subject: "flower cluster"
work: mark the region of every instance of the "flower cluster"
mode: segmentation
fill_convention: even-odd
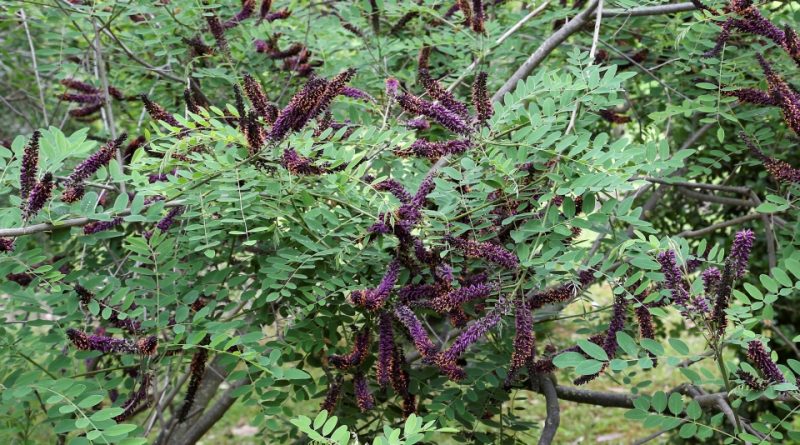
[[[481,242],[448,236],[447,240],[455,249],[459,251],[467,258],[478,258],[498,265],[508,269],[515,269],[519,267],[519,261],[516,255],[499,245],[488,242]]]
[[[353,292],[350,297],[353,303],[370,311],[374,311],[382,307],[385,303],[398,278],[400,269],[400,264],[397,260],[393,260],[390,264],[383,278],[377,287],[373,289],[358,290]]]
[[[660,263],[662,272],[665,276],[665,285],[671,292],[673,303],[688,309],[689,295],[684,285],[682,271],[677,263],[675,251],[669,250],[661,253],[657,257],[657,261]]]
[[[399,304],[395,306],[394,314],[398,321],[405,326],[412,341],[422,357],[427,359],[431,359],[438,352],[438,348],[432,343],[425,329],[420,321],[411,309],[405,305]]]
[[[747,354],[749,359],[759,370],[767,380],[773,383],[781,383],[785,382],[785,378],[778,368],[774,361],[771,359],[762,342],[758,340],[753,340],[748,343],[748,349]]]
[[[76,92],[64,92],[58,96],[60,100],[80,104],[80,107],[69,110],[69,114],[74,117],[86,117],[92,115],[100,110],[106,102],[106,98],[101,90],[85,82],[70,78],[65,78],[59,82],[69,90],[78,91]],[[113,86],[108,86],[108,95],[113,98],[119,100],[129,100],[122,92]]]
[[[476,75],[472,88],[472,100],[475,108],[477,123],[484,126],[494,114],[492,103],[487,91],[487,73],[482,71]]]
[[[245,73],[243,77],[244,85],[244,90],[254,109],[259,116],[264,119],[266,123],[271,124],[274,122],[277,117],[277,108],[272,104],[270,102],[260,82],[259,82],[250,75]]]
[[[34,217],[44,206],[50,200],[54,186],[53,177],[52,173],[49,172],[44,174],[41,180],[36,183],[30,191],[27,200],[27,202],[23,210],[23,219],[28,220]]]
[[[378,328],[379,334],[378,351],[378,355],[376,363],[376,373],[378,384],[382,387],[386,387],[391,381],[391,373],[395,366],[393,362],[394,358],[394,351],[396,347],[394,342],[393,325],[391,314],[384,310],[379,316]]]
[[[85,192],[85,187],[84,182],[102,167],[107,165],[114,156],[116,152],[122,145],[127,137],[127,134],[123,133],[118,138],[107,143],[77,166],[75,168],[68,178],[65,189],[62,193],[61,198],[63,202],[71,203],[80,200],[83,196]]]
[[[725,262],[720,279],[715,287],[716,294],[712,311],[712,321],[716,329],[715,335],[722,337],[727,326],[727,316],[726,311],[728,307],[734,281],[742,276],[745,272],[755,237],[754,233],[749,228],[736,233],[731,250]]]
[[[515,335],[512,354],[510,364],[504,384],[506,390],[510,389],[518,373],[523,366],[527,366],[533,359],[535,347],[535,339],[533,331],[533,319],[531,311],[526,304],[524,299],[516,299],[514,303],[515,305]]]
[[[471,148],[472,144],[470,140],[466,139],[460,139],[437,142],[432,142],[425,139],[418,139],[407,149],[398,149],[394,152],[399,156],[413,156],[426,158],[434,160],[444,156],[464,153]]]
[[[8,238],[0,237],[0,253],[8,253],[13,252],[15,243],[15,239],[13,238]]]
[[[139,339],[135,342],[127,339],[119,339],[101,335],[90,335],[82,331],[70,328],[66,332],[67,336],[74,346],[82,350],[92,350],[107,353],[154,355],[157,348],[157,338],[153,336]]]
[[[24,204],[37,181],[38,171],[38,166],[41,132],[36,129],[24,149],[22,160],[20,166],[20,197]]]
[[[341,376],[337,376],[330,382],[328,390],[326,396],[321,405],[320,409],[328,412],[329,414],[333,413],[340,398],[343,379]]]
[[[398,104],[405,110],[416,115],[423,115],[437,122],[452,132],[465,135],[469,134],[471,130],[460,115],[440,104],[431,102],[408,93],[404,93],[397,98]]]
[[[355,396],[357,405],[362,412],[366,412],[374,407],[374,399],[370,391],[368,381],[364,373],[362,372],[356,372],[354,376],[353,383]]]
[[[133,416],[142,403],[147,401],[147,396],[151,383],[152,376],[148,373],[144,373],[140,384],[139,389],[130,395],[128,399],[122,405],[123,412],[113,418],[117,422],[123,422]]]
[[[111,220],[107,221],[98,221],[92,222],[84,226],[83,229],[84,234],[88,235],[97,233],[109,230],[119,225],[123,222],[123,217],[116,217]]]
[[[762,151],[757,148],[753,142],[745,133],[741,132],[739,135],[752,154],[762,161],[766,170],[773,178],[779,182],[792,183],[800,183],[800,169],[795,168],[786,162],[766,156]]]
[[[178,412],[178,422],[181,423],[185,421],[193,405],[196,394],[205,373],[205,367],[208,357],[208,349],[201,347],[208,343],[210,337],[206,336],[201,342],[201,346],[193,355],[190,366],[190,378],[186,394],[183,402]]]
[[[329,358],[329,362],[336,368],[344,370],[359,367],[366,360],[370,347],[370,331],[366,325],[361,331],[356,334],[353,348],[350,353],[343,355],[331,355]]]
[[[564,302],[574,297],[581,289],[586,287],[595,280],[591,271],[586,270],[579,272],[578,283],[571,282],[553,287],[547,289],[543,291],[535,293],[528,299],[528,305],[531,310],[535,310],[549,304]]]

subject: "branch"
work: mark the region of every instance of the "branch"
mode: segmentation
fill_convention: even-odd
[[[560,423],[560,412],[559,399],[551,375],[539,375],[539,391],[545,396],[546,410],[546,419],[538,443],[540,445],[548,445],[553,443],[556,434]]]
[[[232,384],[212,407],[205,412],[199,419],[193,422],[187,431],[171,443],[182,445],[189,445],[194,444],[218,421],[222,418],[222,417],[238,398],[233,396],[234,391],[251,382],[247,377]]]
[[[723,197],[701,192],[699,192],[683,187],[678,187],[678,191],[685,196],[695,200],[706,202],[716,203],[728,206],[743,207],[754,207],[757,205],[750,200],[744,200],[735,198]]]
[[[517,83],[525,78],[553,51],[570,36],[578,31],[587,23],[598,4],[599,0],[592,0],[586,8],[549,37],[540,45],[492,97],[492,101],[499,102],[505,94],[513,91],[516,87]]]
[[[610,9],[604,10],[602,14],[604,18],[626,17],[634,17],[669,14],[692,11],[698,9],[692,2],[684,2],[686,3],[669,4],[654,6],[641,7],[630,9]]]
[[[684,231],[676,235],[676,236],[689,238],[701,236],[722,228],[740,224],[748,221],[761,218],[762,215],[758,213],[752,213],[729,220],[718,223],[701,229]]]
[[[4,229],[0,229],[0,237],[17,237],[41,232],[45,232],[60,228],[80,226],[86,225],[96,220],[85,217],[80,217],[60,221],[36,224],[24,227]],[[174,200],[165,203],[164,207],[169,208],[184,205],[185,200]],[[129,207],[112,216],[117,216],[122,217],[130,215],[131,211]]]

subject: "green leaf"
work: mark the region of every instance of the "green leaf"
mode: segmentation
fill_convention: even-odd
[[[639,348],[634,339],[628,334],[623,331],[617,331],[616,334],[616,338],[619,345],[627,354],[633,356],[638,356]]]
[[[662,391],[658,391],[652,395],[651,402],[652,408],[656,411],[660,413],[666,409],[667,405],[667,395]]]
[[[608,356],[606,352],[598,345],[587,340],[580,339],[577,343],[582,350],[588,355],[593,358],[597,360],[604,361],[608,361]]]
[[[641,346],[650,352],[657,356],[661,356],[664,355],[664,349],[662,345],[656,341],[651,339],[643,338],[640,341]]]
[[[668,341],[671,347],[681,355],[686,355],[690,353],[690,349],[682,340],[675,338],[669,338]]]
[[[572,367],[575,367],[586,359],[584,355],[580,353],[576,352],[565,352],[556,356],[553,360],[553,364],[557,367],[561,369]]]
[[[668,408],[671,413],[676,416],[682,412],[683,408],[683,402],[681,394],[677,393],[678,392],[674,392],[670,394],[668,401]]]
[[[604,362],[599,361],[591,359],[582,362],[576,366],[575,372],[580,375],[592,375],[597,373],[603,368]]]
[[[84,409],[92,407],[100,403],[105,398],[101,395],[90,395],[79,402],[77,405],[79,408]]]
[[[324,424],[327,419],[327,411],[323,410],[319,412],[319,413],[316,417],[313,422],[313,429],[318,430]]]

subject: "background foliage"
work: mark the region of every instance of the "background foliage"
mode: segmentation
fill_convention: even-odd
[[[755,57],[761,53],[790,85],[797,70],[789,50],[761,35],[734,30],[719,56],[703,57],[715,44],[725,17],[748,16],[718,0],[704,10],[687,3],[679,13],[630,14],[658,3],[621,0],[601,2],[602,20],[595,28],[595,2],[486,2],[485,33],[476,32],[450,4],[433,1],[273,2],[270,11],[291,10],[290,17],[263,21],[257,4],[228,0],[208,5],[196,0],[136,2],[44,0],[1,4],[0,91],[5,120],[0,132],[0,234],[16,239],[13,251],[0,254],[0,299],[5,321],[0,330],[1,439],[9,443],[194,443],[226,415],[245,415],[264,443],[422,443],[549,443],[546,432],[561,399],[561,427],[554,444],[585,436],[586,412],[573,410],[572,402],[599,406],[617,430],[623,421],[632,433],[608,439],[724,443],[799,443],[797,377],[800,373],[796,306],[800,262],[795,182],[777,179],[769,161],[752,153],[738,133],[749,135],[767,156],[800,166],[793,150],[799,142],[784,108],[742,103],[731,90],[772,87]],[[369,233],[372,225],[404,204],[375,185],[390,177],[414,194],[428,177],[435,182],[412,233],[462,281],[484,272],[495,288],[479,302],[463,306],[472,327],[488,313],[502,313],[501,320],[461,356],[466,378],[455,383],[419,354],[402,323],[394,321],[394,341],[407,357],[415,414],[404,413],[402,389],[380,389],[375,380],[379,315],[352,302],[358,291],[375,288],[404,244],[394,236]],[[431,119],[431,129],[417,130],[406,124],[412,117],[385,88],[387,78],[398,79],[401,90],[429,98],[419,79],[417,53],[431,47],[429,66],[433,78],[467,104],[476,72],[487,71],[489,95],[500,89],[490,121],[470,133],[471,149],[439,160],[397,155],[419,139],[450,140],[454,134]],[[258,151],[247,136],[245,115],[255,104],[238,105],[234,90],[249,72],[280,110],[314,75],[328,79],[351,68],[358,70],[349,84],[371,97],[337,97],[330,107],[332,127],[322,117],[282,140],[265,140]],[[699,273],[732,257],[733,233],[749,227],[756,235],[747,274],[734,285],[725,334],[715,338],[712,317],[677,307],[658,255],[673,249],[691,297],[707,295]],[[533,312],[538,364],[555,367],[524,369],[509,390],[503,386],[518,334],[514,303],[559,288],[568,294]],[[34,218],[24,219],[19,165],[36,129],[41,130],[38,171],[55,175],[55,195]],[[140,144],[117,155],[87,181],[86,195],[71,204],[58,199],[73,168],[123,132]],[[336,370],[329,356],[351,352],[356,332],[365,326],[375,334],[364,366],[376,406],[362,410],[349,373]],[[158,338],[155,355],[78,350],[68,337],[69,328],[120,339]],[[520,267],[509,270],[459,251],[449,236],[492,242],[512,252]],[[763,341],[785,380],[753,389],[737,370],[761,377],[764,367],[746,353],[752,340]],[[584,24],[516,82],[514,72],[566,22],[579,18],[587,10]],[[453,326],[446,315],[415,309],[435,345],[444,350],[468,328]],[[429,269],[413,258],[405,262],[386,308],[400,303],[399,288],[438,280],[439,264]],[[86,117],[72,111],[88,105],[66,101],[64,79],[84,81],[101,91],[104,103]],[[753,5],[780,28],[800,23],[800,2],[788,1]],[[207,16],[230,20],[251,5],[256,11],[225,31],[226,51],[208,29]],[[273,37],[280,51],[299,44],[310,55],[307,66],[256,49]],[[285,158],[289,147],[330,174],[301,175]],[[178,422],[192,375],[201,375],[188,422]],[[337,381],[343,384],[335,412],[320,412],[320,404]],[[144,109],[142,93],[175,117],[171,123]],[[586,339],[612,331],[615,355]],[[642,335],[642,309],[655,319],[655,336]],[[111,230],[86,233],[86,224],[111,221],[122,218]],[[611,328],[621,300],[626,302],[624,328]],[[200,107],[192,113],[182,97],[188,86]],[[592,276],[593,285],[579,286],[581,270]],[[209,50],[186,43],[199,36]],[[121,91],[120,97],[106,96],[107,85]],[[580,379],[601,372],[585,389]],[[125,407],[139,393],[140,409]],[[94,295],[82,301],[77,285]],[[159,226],[173,209],[174,223]],[[544,412],[542,397],[553,389]]]

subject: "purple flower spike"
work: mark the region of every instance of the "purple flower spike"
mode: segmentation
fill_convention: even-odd
[[[151,382],[151,376],[149,373],[145,373],[142,377],[139,389],[129,396],[129,397],[122,406],[123,412],[113,418],[117,422],[123,422],[131,417],[135,413],[137,408],[144,402],[146,402],[148,392]]]
[[[341,90],[341,95],[355,99],[362,100],[369,102],[373,102],[375,100],[372,96],[365,92],[356,88],[348,86],[346,86]]]
[[[174,223],[174,219],[178,216],[183,213],[184,209],[182,206],[176,206],[171,209],[164,218],[163,218],[156,224],[156,228],[163,232],[167,232]]]
[[[657,260],[661,265],[661,270],[665,277],[665,285],[671,292],[673,302],[685,308],[688,306],[689,295],[683,284],[683,279],[681,270],[676,261],[676,255],[673,250],[669,250],[661,253],[657,256]]]
[[[216,15],[213,12],[205,16],[208,26],[209,30],[214,38],[220,51],[224,54],[229,54],[229,47],[226,39],[224,34],[225,32],[225,28]]]
[[[105,336],[95,335],[89,335],[84,332],[74,329],[68,329],[66,333],[71,342],[79,349],[84,350],[92,350],[108,353],[137,354],[139,351],[136,344],[130,340],[113,338]]]
[[[584,288],[594,281],[593,271],[585,270],[578,273],[578,283],[568,283],[549,288],[537,293],[533,294],[529,300],[528,304],[531,310],[539,309],[545,305],[562,302],[566,301],[575,296],[581,288]]]
[[[123,217],[117,217],[109,221],[97,221],[87,224],[83,229],[84,234],[88,235],[95,234],[100,232],[109,230],[119,225],[123,222]]]
[[[344,370],[360,366],[365,360],[369,352],[370,342],[370,331],[366,325],[361,331],[356,334],[353,348],[350,353],[343,355],[332,355],[329,357],[329,361],[334,367]]]
[[[430,359],[437,353],[438,349],[431,341],[427,333],[419,320],[411,309],[403,305],[397,305],[394,312],[396,318],[406,327],[413,342],[416,348],[424,358]]]
[[[311,80],[296,94],[292,98],[284,109],[280,111],[269,134],[269,139],[273,141],[278,141],[282,139],[291,131],[298,131],[304,127],[307,122],[311,119],[310,115],[327,86],[327,81],[321,78],[315,78]]]
[[[376,364],[377,368],[376,373],[378,384],[382,387],[386,387],[391,381],[391,374],[394,367],[393,361],[395,345],[393,335],[392,317],[389,312],[384,311],[380,313],[379,322],[379,343],[378,356]]]
[[[439,82],[431,77],[430,73],[427,68],[421,67],[418,70],[418,77],[421,82],[430,96],[437,101],[448,110],[456,114],[463,119],[467,118],[469,114],[467,106],[456,99],[452,93],[443,88]]]
[[[753,340],[748,343],[748,349],[747,353],[748,357],[756,366],[761,372],[765,378],[774,383],[781,383],[785,382],[785,378],[778,368],[774,361],[770,358],[770,354],[766,351],[762,342],[758,340]]]
[[[63,202],[71,203],[81,199],[85,192],[84,181],[90,177],[102,167],[107,165],[114,156],[116,152],[122,145],[128,135],[124,133],[116,139],[109,142],[78,165],[70,175],[67,181],[66,188],[60,197]]]
[[[398,102],[402,108],[411,113],[424,115],[436,121],[446,128],[456,133],[467,135],[472,131],[459,114],[439,104],[433,103],[410,94],[406,93],[398,97]]]
[[[20,197],[24,203],[27,199],[29,194],[37,182],[39,153],[39,143],[41,136],[41,132],[36,129],[24,149],[23,155],[20,167]]]
[[[15,239],[13,238],[0,238],[0,253],[9,253],[13,251],[14,249]]]
[[[432,142],[425,139],[419,139],[412,144],[407,150],[396,150],[395,153],[400,156],[413,156],[422,157],[430,159],[437,159],[443,156],[465,153],[471,146],[471,141],[464,139],[436,142]]]
[[[183,423],[187,418],[194,403],[194,400],[205,373],[208,351],[206,348],[201,347],[193,354],[190,366],[190,379],[184,401],[178,412],[178,422]],[[205,337],[201,342],[203,346],[209,342],[209,338]]]
[[[244,83],[244,91],[256,112],[269,123],[274,122],[276,115],[276,108],[270,103],[268,98],[262,87],[261,83],[250,75],[245,73],[243,77]]]
[[[54,186],[52,173],[47,172],[43,177],[42,180],[35,184],[29,194],[25,208],[23,212],[23,217],[26,221],[34,217],[46,204],[50,199]]]
[[[500,321],[504,309],[502,300],[493,311],[475,322],[457,337],[454,343],[446,350],[442,354],[442,359],[448,362],[455,362],[466,350],[470,346],[476,342],[481,338]]]
[[[362,413],[369,411],[374,407],[374,399],[369,389],[369,385],[365,375],[361,372],[357,372],[354,376],[353,384],[357,405]]]
[[[398,279],[400,264],[398,260],[393,260],[390,264],[380,284],[375,289],[367,289],[353,292],[350,297],[353,303],[370,311],[374,311],[382,307],[388,298],[393,287]]]
[[[342,381],[343,380],[341,376],[336,376],[329,386],[328,391],[324,400],[321,405],[320,409],[327,411],[330,416],[334,412],[340,398],[341,393]]]
[[[399,86],[399,82],[396,78],[392,77],[385,80],[385,89],[387,97],[395,97],[397,94]]]
[[[722,91],[723,95],[735,97],[741,102],[767,106],[779,106],[779,102],[774,99],[766,92],[751,88],[744,88],[731,91]]]
[[[514,347],[508,372],[503,386],[507,390],[511,387],[520,369],[528,364],[533,357],[535,345],[535,340],[533,332],[533,318],[530,310],[523,299],[517,299],[515,302],[515,330]]]
[[[623,295],[618,295],[615,299],[613,307],[613,313],[605,339],[605,340],[602,346],[609,358],[615,358],[617,347],[616,333],[622,331],[627,317],[627,310],[628,302]]]
[[[61,79],[60,83],[67,88],[83,92],[89,94],[99,94],[101,90],[85,82],[70,78]]]
[[[255,0],[243,0],[241,10],[230,19],[226,21],[223,25],[223,29],[228,29],[232,28],[236,26],[243,21],[251,17],[255,11]]]
[[[462,252],[465,257],[483,259],[509,269],[515,269],[519,267],[519,261],[515,254],[498,245],[487,242],[480,242],[451,237],[448,237],[448,241],[452,244],[454,248]]]
[[[472,90],[472,97],[473,105],[476,111],[477,122],[482,125],[486,123],[490,119],[494,112],[490,97],[487,92],[487,72],[480,72],[475,78]]]
[[[174,127],[184,128],[173,115],[168,112],[160,105],[149,99],[148,96],[144,94],[140,96],[147,112],[153,119],[164,122]]]
[[[449,292],[434,299],[431,302],[433,309],[439,312],[447,312],[467,302],[485,298],[492,293],[495,289],[494,285],[482,283],[483,284],[477,284],[465,286]]]
[[[762,161],[767,172],[778,182],[791,183],[800,183],[800,169],[795,168],[786,162],[769,157],[756,147],[752,140],[742,131],[739,135],[752,154]]]
[[[753,231],[749,229],[745,229],[736,233],[729,256],[729,260],[733,266],[735,280],[742,277],[746,271],[749,260],[749,256],[755,240],[755,235]]]
[[[393,195],[400,201],[405,204],[411,202],[412,198],[411,194],[403,187],[400,183],[393,179],[387,179],[378,183],[373,186],[374,189],[380,191],[388,191]]]
[[[411,129],[418,130],[426,130],[430,129],[430,123],[426,119],[420,118],[411,119],[405,122],[405,126]]]
[[[719,269],[713,266],[708,268],[702,272],[701,277],[704,287],[704,291],[706,295],[710,295],[714,294],[715,290],[721,279],[722,275]]]

